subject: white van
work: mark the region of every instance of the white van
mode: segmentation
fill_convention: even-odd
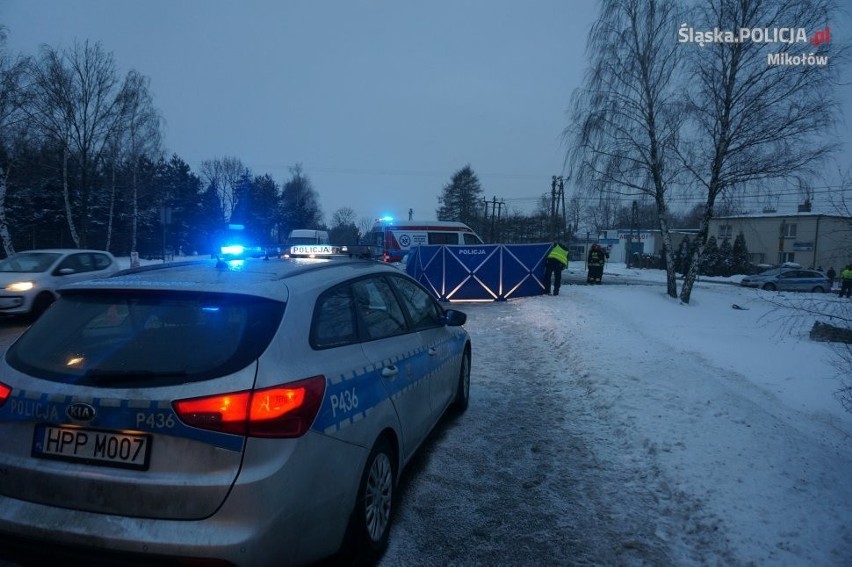
[[[312,245],[329,244],[329,236],[327,231],[304,229],[297,229],[291,231],[289,234],[287,244],[291,246],[296,245]]]
[[[423,245],[478,245],[483,244],[482,239],[469,227],[465,223],[446,221],[408,221],[386,220],[380,219],[373,225],[366,244],[382,249],[382,259],[386,262],[400,262],[405,254],[414,246]]]

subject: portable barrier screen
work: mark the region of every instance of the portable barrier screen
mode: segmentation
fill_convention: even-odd
[[[406,266],[406,271],[425,286],[441,301],[502,301],[513,298],[543,294],[544,261],[552,244],[542,244],[451,246],[419,246],[412,248]]]

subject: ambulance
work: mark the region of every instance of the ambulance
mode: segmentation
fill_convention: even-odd
[[[369,234],[366,243],[381,250],[381,257],[383,261],[391,263],[401,262],[406,253],[413,247],[421,245],[480,245],[484,242],[470,227],[461,222],[441,221],[402,221],[389,218],[383,218],[376,221]]]

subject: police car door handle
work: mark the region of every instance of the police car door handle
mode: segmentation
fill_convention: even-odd
[[[391,378],[397,375],[399,371],[398,367],[394,365],[390,365],[382,368],[381,375],[385,378]]]
[[[431,356],[433,356],[437,354],[438,352],[437,348],[435,347],[430,347],[428,350],[428,354]]]

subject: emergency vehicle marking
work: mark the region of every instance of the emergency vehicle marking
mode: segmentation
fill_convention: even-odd
[[[231,451],[241,451],[246,440],[243,436],[199,429],[185,425],[172,410],[171,401],[129,400],[110,398],[82,397],[54,393],[49,394],[23,390],[13,390],[13,395],[9,398],[8,403],[0,407],[0,421],[37,422],[61,425],[74,423],[66,414],[67,408],[76,403],[86,403],[95,408],[95,416],[88,424],[92,426],[114,430],[137,430],[190,439]]]
[[[396,354],[379,363],[372,363],[361,369],[330,378],[326,398],[312,429],[328,434],[335,433],[366,418],[372,409],[387,400],[397,402],[401,397],[429,384],[429,380],[438,375],[460,357],[463,343],[457,335],[444,340],[410,350],[403,354]],[[399,380],[387,380],[381,376],[381,371],[389,365],[403,365],[407,368]],[[417,366],[430,365],[437,355],[440,362],[414,379],[414,371],[408,368]],[[429,349],[436,349],[436,353],[432,355],[428,354]],[[351,381],[357,379],[357,384],[350,385]],[[357,406],[351,403],[357,397]],[[350,405],[346,405],[347,395]]]

